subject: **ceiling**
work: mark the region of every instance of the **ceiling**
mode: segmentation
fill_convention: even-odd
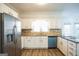
[[[61,11],[63,7],[63,3],[49,3],[44,5],[40,5],[36,3],[9,3],[8,5],[12,6],[14,8],[21,13],[30,12],[37,12],[35,11],[40,12],[44,12],[47,11],[45,12],[55,11],[53,12],[57,11]]]

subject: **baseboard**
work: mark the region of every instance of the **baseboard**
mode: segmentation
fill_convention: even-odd
[[[23,49],[22,47],[22,51],[24,49],[53,49],[57,48],[59,50],[57,47],[50,47],[46,48],[48,47],[44,48],[32,48],[24,47]]]
[[[7,53],[3,53],[1,54],[0,52],[0,56],[8,56],[8,54]]]
[[[54,49],[58,47],[56,47],[48,47],[48,49]]]
[[[30,49],[49,49],[47,48],[24,48],[21,50]]]

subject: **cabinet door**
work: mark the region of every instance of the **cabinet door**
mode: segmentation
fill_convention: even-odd
[[[60,45],[62,45],[62,41],[60,40],[63,40],[59,37],[58,36],[57,43],[57,48],[60,50],[62,50],[62,46]]]
[[[62,50],[63,54],[67,55],[67,40],[66,39],[62,39],[62,44],[63,42],[62,46]]]
[[[57,46],[57,47],[63,54],[67,55],[67,40],[60,37],[58,37]]]
[[[45,36],[41,39],[43,40],[42,46],[43,44],[43,48],[48,48],[48,38],[49,37]]]
[[[39,37],[32,36],[31,43],[31,48],[37,48],[38,46],[38,42],[37,44],[38,38]]]
[[[25,42],[25,37],[23,35],[21,38],[21,48],[24,48]]]
[[[30,47],[30,40],[31,42],[30,37],[25,37],[24,42],[24,47],[25,49]]]
[[[57,48],[60,49],[60,37],[58,37],[57,40]]]
[[[39,37],[42,39],[39,39],[40,41],[39,40],[40,44],[40,48],[44,48],[45,46],[44,47],[44,42],[45,40],[43,36]]]
[[[68,42],[68,56],[75,56],[76,54],[76,43],[69,41]]]
[[[25,37],[24,42],[24,48],[28,48],[29,44],[28,46],[29,42],[29,37]]]
[[[79,44],[77,44],[77,56],[79,56]]]
[[[40,36],[38,36],[37,38],[36,36],[35,44],[36,42],[35,46],[36,44],[36,48],[40,48],[41,46],[41,44],[40,39],[41,41]]]
[[[40,35],[38,39],[39,43],[38,41],[39,48],[43,48],[44,44],[43,46],[43,37],[41,36]]]
[[[32,48],[33,47],[33,43],[32,45],[33,41],[33,39],[32,41],[33,37],[28,37],[28,43],[27,41],[28,45],[28,48]]]

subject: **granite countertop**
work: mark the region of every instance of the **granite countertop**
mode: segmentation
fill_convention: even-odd
[[[79,39],[76,38],[71,36],[60,36],[63,38],[67,40],[71,41],[75,43],[79,43]]]

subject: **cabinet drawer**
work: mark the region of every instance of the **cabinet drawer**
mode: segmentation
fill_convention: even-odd
[[[70,46],[68,46],[68,50],[74,52],[72,51],[76,51],[76,50],[75,46],[74,48]]]
[[[68,53],[68,56],[73,56],[74,55],[70,50]]]
[[[68,41],[68,46],[70,46],[74,48],[76,47],[76,44],[74,42]]]
[[[71,56],[75,56],[76,54],[76,47],[68,46],[68,55]]]
[[[74,50],[75,51],[68,50],[68,56],[75,56],[76,55],[76,51]]]

